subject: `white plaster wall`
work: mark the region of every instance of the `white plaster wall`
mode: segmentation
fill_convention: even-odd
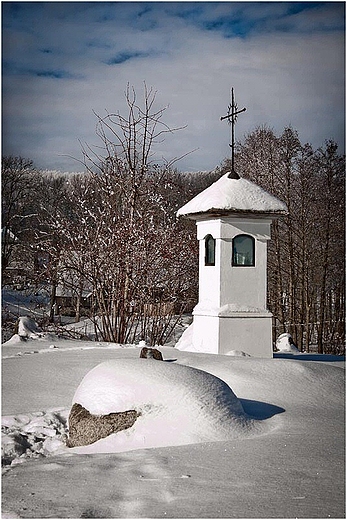
[[[219,318],[219,354],[226,354],[231,350],[237,350],[245,352],[254,357],[273,358],[272,333],[272,316],[269,312],[268,316],[260,317],[252,317],[251,315],[246,317],[227,317]]]
[[[259,219],[228,217],[224,218],[213,218],[197,221],[197,234],[199,242],[199,301],[194,310],[193,344],[195,350],[208,353],[225,354],[231,350],[240,350],[257,357],[272,357],[272,315],[266,309],[266,298],[267,276],[266,270],[267,256],[267,242],[270,238],[270,231],[271,219]],[[232,266],[232,238],[240,234],[249,234],[255,238],[255,267],[241,267]],[[216,240],[215,266],[205,266],[205,238],[210,233]]]
[[[225,266],[221,271],[220,294],[220,306],[230,303],[241,309],[249,308],[266,309],[266,290],[267,284],[266,261],[267,248],[266,241],[255,240],[255,266],[232,266],[232,239],[221,240],[221,264]]]
[[[220,280],[221,271],[220,266],[220,240],[216,240],[215,261],[215,266],[205,266],[205,236],[211,234],[215,239],[215,236],[211,233],[206,233],[199,243],[199,302],[204,302],[204,306],[214,308],[219,306]]]
[[[214,354],[226,354],[232,350],[242,351],[254,357],[273,358],[272,335],[272,317],[271,313],[267,313],[262,316],[256,316],[249,313],[246,317],[242,312],[238,317],[236,312],[233,316],[224,317],[201,315],[194,314],[193,329],[193,346],[196,351]]]
[[[210,307],[214,309],[231,303],[235,309],[240,308],[266,309],[267,274],[266,273],[267,241],[270,237],[270,219],[244,219],[227,217],[229,218],[213,218],[197,222],[197,235],[199,242],[199,307],[206,309]],[[255,267],[232,266],[232,238],[243,233],[249,234],[255,238]],[[216,259],[215,266],[205,266],[205,238],[210,233],[216,240]]]
[[[257,239],[270,240],[270,231],[271,219],[263,219],[259,218],[255,219],[244,217],[227,217],[220,219],[221,229],[220,237],[227,238],[232,238],[236,235],[241,234],[248,234],[253,235]]]

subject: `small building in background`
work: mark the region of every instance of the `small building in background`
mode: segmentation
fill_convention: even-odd
[[[83,290],[79,298],[78,298],[77,291],[70,287],[64,286],[66,285],[59,284],[56,290],[55,302],[54,309],[54,314],[57,315],[75,316],[76,314],[77,303],[80,298],[79,304],[80,308],[84,311],[84,314],[91,308],[92,304],[92,291],[88,290]]]
[[[195,220],[197,227],[197,237],[199,241],[199,300],[193,311],[191,350],[206,353],[227,354],[233,351],[240,351],[253,356],[271,358],[273,354],[272,341],[272,315],[267,308],[267,242],[270,238],[270,229],[272,221],[288,212],[285,204],[251,181],[240,177],[234,172],[229,172],[178,210],[177,215]]]

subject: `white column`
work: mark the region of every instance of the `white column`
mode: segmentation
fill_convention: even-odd
[[[225,354],[232,350],[240,350],[259,357],[272,357],[272,315],[266,308],[266,286],[267,241],[270,237],[270,219],[252,219],[236,217],[214,218],[197,221],[197,232],[199,243],[199,301],[194,310],[193,341],[194,349],[205,352]],[[232,266],[232,239],[239,234],[247,234],[255,238],[255,266],[250,267],[242,266]],[[210,234],[216,241],[215,266],[205,266],[205,237]]]

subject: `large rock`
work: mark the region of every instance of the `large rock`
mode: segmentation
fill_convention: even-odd
[[[86,446],[110,435],[129,428],[133,425],[140,414],[134,410],[130,410],[122,412],[112,413],[105,415],[93,415],[88,410],[78,403],[74,403],[71,409],[68,422],[69,424],[69,436],[67,442],[68,447]]]
[[[146,347],[143,347],[141,350],[140,354],[140,358],[145,358],[149,359],[152,358],[158,360],[163,360],[162,354],[158,349]]]

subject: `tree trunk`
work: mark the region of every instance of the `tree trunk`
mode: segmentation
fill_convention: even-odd
[[[50,299],[50,307],[49,321],[50,323],[54,323],[54,319],[56,304],[56,295],[58,283],[56,277],[54,277],[52,281]]]

